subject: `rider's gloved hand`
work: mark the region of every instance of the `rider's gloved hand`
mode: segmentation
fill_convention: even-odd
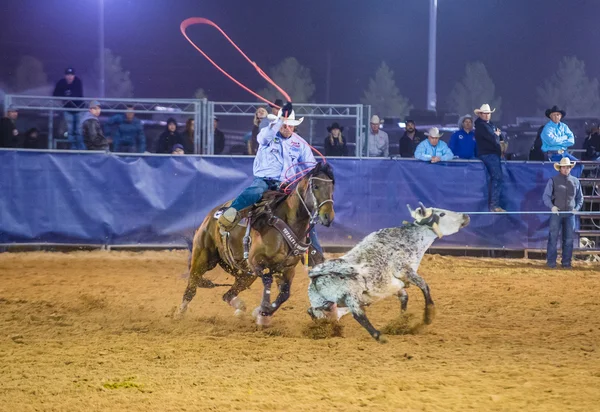
[[[286,118],[289,117],[292,111],[292,103],[290,102],[288,102],[283,106],[282,111],[282,117]]]

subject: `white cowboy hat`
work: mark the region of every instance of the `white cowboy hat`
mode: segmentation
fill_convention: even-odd
[[[303,117],[297,120],[295,118],[295,113],[293,109],[290,114],[287,118],[288,119],[284,119],[283,124],[292,126],[296,126],[300,125],[303,121],[304,119]],[[267,115],[267,119],[271,121],[276,120],[282,117],[282,110],[281,108],[278,112],[277,116],[270,114]]]
[[[426,136],[435,137],[439,138],[440,137],[444,134],[443,133],[439,134],[439,129],[436,127],[431,127],[428,132],[425,133]]]
[[[379,124],[381,123],[380,119],[378,115],[373,115],[370,120],[370,123],[373,124]]]
[[[576,165],[576,162],[571,162],[571,161],[568,157],[564,157],[558,162],[554,163],[554,166],[555,170],[560,171],[560,167],[564,166],[573,167]]]
[[[489,104],[482,104],[480,108],[479,109],[475,109],[474,112],[476,115],[480,113],[491,113],[495,112],[496,109],[491,110]]]

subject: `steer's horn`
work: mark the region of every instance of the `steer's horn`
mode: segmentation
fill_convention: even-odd
[[[406,205],[409,211],[410,216],[414,219],[416,220],[417,219],[417,215],[416,211],[411,208],[409,204]]]

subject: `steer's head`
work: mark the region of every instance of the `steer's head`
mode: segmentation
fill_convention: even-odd
[[[407,206],[415,224],[425,226],[429,226],[436,234],[438,238],[456,233],[461,229],[469,225],[470,219],[468,215],[443,209],[433,208],[427,208],[419,201],[419,207],[414,210],[408,205]]]

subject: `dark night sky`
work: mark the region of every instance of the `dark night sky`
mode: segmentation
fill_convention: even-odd
[[[316,86],[315,101],[325,101],[326,57],[329,51],[332,57],[331,102],[356,103],[382,60],[386,61],[394,71],[399,89],[417,108],[425,105],[427,73],[428,17],[429,0],[327,1],[302,0],[297,2],[277,1],[105,0],[105,46],[122,57],[123,66],[131,72],[136,97],[191,97],[196,87],[204,87],[212,100],[255,101],[252,97],[225,78],[186,42],[179,32],[179,23],[187,17],[202,16],[215,21],[265,70],[288,56],[293,56],[310,69]],[[600,40],[597,20],[600,15],[600,0],[438,0],[438,107],[442,106],[453,84],[463,76],[465,62],[479,60],[486,65],[496,84],[496,91],[503,99],[503,110],[509,117],[532,114],[537,110],[535,88],[556,70],[559,60],[567,54],[585,60],[589,77],[598,77],[600,61],[597,50]],[[98,0],[2,0],[0,8],[0,79],[6,80],[22,55],[32,55],[42,60],[50,80],[58,80],[66,66],[73,65],[81,74],[86,72],[98,54]],[[190,30],[196,42],[245,83],[257,90],[266,84],[212,28],[196,26]]]

